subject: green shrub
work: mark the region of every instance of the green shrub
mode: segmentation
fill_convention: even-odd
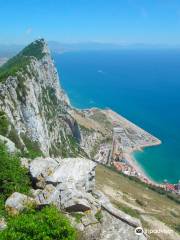
[[[20,72],[29,74],[28,73],[27,65],[31,64],[30,63],[30,57],[34,57],[39,60],[40,59],[45,55],[43,52],[43,41],[41,40],[42,41],[37,41],[33,43],[30,44],[25,48],[17,55],[9,60],[1,67],[0,68],[0,82],[2,82],[6,80],[9,76],[15,76],[19,75],[16,73]]]
[[[95,214],[95,216],[97,220],[97,221],[102,222],[103,215],[102,214],[101,210],[99,211]]]
[[[115,202],[115,204],[120,210],[129,215],[136,218],[139,218],[140,216],[139,212],[137,210],[130,207],[122,203]]]
[[[176,224],[175,226],[175,230],[179,233],[180,233],[180,224]]]
[[[9,125],[8,120],[4,112],[2,111],[0,111],[0,135],[6,136],[4,135],[6,135],[8,131],[8,127]]]
[[[4,199],[0,194],[0,219],[3,215],[4,217],[5,212],[4,203]]]
[[[1,142],[0,144],[0,197],[4,199],[5,199],[15,191],[23,193],[27,193],[29,192],[30,184],[30,180],[28,176],[27,170],[21,167],[20,160],[17,156],[13,155],[10,155],[7,151],[6,147]]]
[[[135,200],[137,204],[143,207],[144,207],[148,204],[142,200],[138,199]]]
[[[24,144],[25,144],[28,151],[29,152],[24,152],[23,155],[23,157],[25,157],[33,159],[40,156],[43,156],[43,154],[41,150],[40,149],[38,142],[34,141],[33,141],[28,137],[24,134],[21,133],[21,137],[23,140]]]
[[[44,40],[42,39],[38,40],[35,40],[37,41],[33,42],[26,47],[21,51],[20,55],[25,56],[32,56],[38,59],[38,60],[42,58],[44,58],[42,57],[46,54],[44,52],[43,54]]]
[[[50,206],[51,207],[46,207],[40,211],[37,212],[34,210],[24,213],[10,219],[8,223],[8,227],[4,231],[0,232],[0,240],[76,240],[76,232],[69,222],[67,218],[54,207]]]
[[[24,147],[21,142],[18,134],[14,126],[12,124],[9,132],[7,136],[10,140],[14,142],[16,147],[17,148],[21,150],[23,150]]]
[[[77,223],[80,223],[81,222],[81,218],[85,215],[84,214],[76,212],[70,214],[75,218],[75,219]]]

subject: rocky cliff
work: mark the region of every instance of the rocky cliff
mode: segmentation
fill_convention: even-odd
[[[74,223],[75,227],[81,232],[85,240],[99,239],[103,240],[110,239],[120,240],[121,239],[147,239],[143,234],[140,238],[134,234],[134,228],[141,225],[139,220],[130,216],[115,208],[103,194],[95,189],[95,170],[96,164],[87,158],[93,157],[103,143],[112,142],[113,136],[114,118],[108,117],[108,112],[97,109],[86,110],[82,111],[74,108],[70,105],[69,100],[60,85],[58,75],[46,43],[42,38],[34,42],[28,46],[17,55],[6,63],[0,70],[0,139],[6,142],[11,150],[17,149],[21,154],[25,158],[21,158],[22,165],[26,167],[33,182],[31,198],[20,193],[14,193],[6,200],[6,209],[15,212],[22,211],[26,202],[32,201],[41,207],[45,205],[52,204],[56,205],[59,209],[66,211],[69,218],[74,222],[74,216],[70,213],[75,212],[81,212],[81,220],[78,224]],[[137,129],[131,132],[131,139],[137,137],[136,134]],[[143,131],[137,138],[147,136]],[[122,127],[126,128],[127,123],[121,122]],[[129,146],[134,142],[130,140]],[[31,158],[35,158],[32,162]]]
[[[62,157],[83,155],[84,153],[79,146],[80,136],[79,128],[77,123],[67,111],[67,109],[70,105],[69,100],[67,96],[62,89],[59,82],[58,74],[46,43],[43,39],[34,42],[27,47],[15,57],[8,61],[0,70],[0,107],[1,123],[4,127],[0,129],[0,134],[13,140],[18,148],[24,151],[35,152],[39,155],[52,156],[64,156]]]

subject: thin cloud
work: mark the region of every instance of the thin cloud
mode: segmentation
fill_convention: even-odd
[[[32,28],[30,26],[29,28],[27,28],[25,33],[27,34],[25,35],[30,35],[32,32]]]

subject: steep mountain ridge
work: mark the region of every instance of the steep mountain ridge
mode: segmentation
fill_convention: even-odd
[[[129,181],[123,192],[115,192],[115,203],[110,185],[113,184],[113,189],[117,188],[119,176],[115,179],[116,173],[100,167],[96,170],[98,174],[96,186],[95,182],[96,163],[90,159],[105,165],[111,165],[115,162],[122,163],[123,158],[135,150],[148,146],[160,144],[160,140],[145,131],[109,109],[103,110],[95,108],[81,110],[72,107],[68,98],[61,86],[56,69],[46,42],[41,39],[32,43],[24,49],[16,56],[4,64],[0,69],[0,140],[8,145],[9,152],[14,152],[14,142],[17,149],[21,151],[20,164],[26,168],[33,181],[31,188],[31,197],[41,209],[44,205],[55,204],[59,210],[63,210],[71,220],[74,225],[83,235],[81,239],[92,240],[99,239],[103,240],[146,239],[146,233],[139,236],[134,233],[136,227],[141,225],[141,216],[135,212],[121,206],[118,201],[123,201],[127,187],[133,184]],[[19,205],[23,207],[24,201],[28,196],[15,192],[6,201],[5,208],[9,204],[10,209],[18,210]],[[135,198],[130,193],[130,198],[134,204]],[[107,197],[112,201],[112,204]]]
[[[23,50],[15,57],[4,64],[0,71],[0,103],[1,115],[5,115],[9,123],[4,135],[1,131],[0,134],[1,134],[6,136],[16,143],[17,147],[23,150],[27,151],[34,147],[37,153],[42,153],[46,156],[50,155],[69,156],[74,156],[83,153],[78,145],[80,133],[76,122],[67,111],[67,107],[70,105],[69,100],[60,85],[59,78],[46,42],[42,38],[32,43]]]

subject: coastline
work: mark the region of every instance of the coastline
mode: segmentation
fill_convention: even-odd
[[[139,134],[140,133],[141,134],[141,138],[143,139],[142,135],[146,135],[148,136],[148,140],[146,139],[136,143],[136,144],[133,148],[132,146],[126,147],[124,147],[123,157],[124,155],[124,157],[131,166],[135,169],[138,174],[138,178],[140,178],[143,182],[143,180],[151,184],[158,186],[161,184],[159,183],[154,180],[153,180],[137,161],[134,155],[135,152],[143,152],[143,149],[149,147],[153,147],[158,146],[162,144],[162,141],[160,140],[156,137],[152,135],[143,129],[127,119],[119,114],[119,113],[112,111],[114,110],[109,109],[105,111],[108,112],[109,117],[111,118],[114,123],[115,121],[115,129],[117,125],[118,124],[122,129],[122,127],[126,130],[123,132],[127,133],[127,128],[131,127],[130,128],[135,132]]]
[[[134,155],[136,151],[142,152],[144,148],[157,146],[163,143],[157,138],[143,129],[111,109],[103,109],[92,107],[94,108],[86,109],[83,111],[87,114],[86,117],[89,117],[89,115],[96,115],[96,113],[102,113],[106,116],[105,119],[111,124],[112,128],[112,135],[113,139],[112,143],[112,147],[110,147],[112,151],[111,155],[112,159],[115,159],[116,157],[121,155],[121,159],[123,159],[128,163],[124,164],[115,167],[121,169],[120,171],[128,172],[124,174],[138,177],[142,181],[158,186],[161,184],[153,180],[143,168],[137,161]],[[102,145],[96,155],[96,159],[97,161],[105,164],[109,164],[109,160],[107,156],[109,156],[108,150],[109,146],[105,147]],[[113,162],[115,160],[110,160]],[[129,169],[128,167],[129,164]]]
[[[155,142],[152,144],[144,144],[143,146],[139,147],[136,148],[128,151],[124,153],[124,155],[127,160],[131,166],[135,169],[136,169],[137,172],[140,173],[140,177],[141,177],[148,180],[148,183],[151,184],[158,186],[162,185],[160,184],[162,183],[157,182],[151,178],[148,174],[138,162],[135,157],[135,155],[134,157],[135,152],[143,152],[144,148],[149,147],[153,147],[158,146],[162,144],[162,141],[156,138],[156,142]]]
[[[138,178],[139,177],[140,178],[147,179],[148,183],[155,185],[159,185],[159,183],[153,180],[144,169],[140,165],[137,161],[134,155],[133,154],[138,150],[127,153],[124,153],[124,156],[128,162],[139,174]]]

